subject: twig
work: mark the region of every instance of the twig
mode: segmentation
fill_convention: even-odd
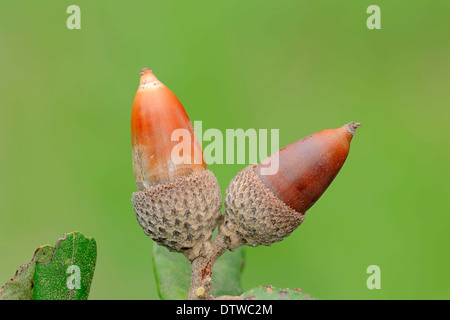
[[[228,249],[225,240],[225,236],[221,233],[219,227],[219,232],[205,256],[199,256],[191,262],[191,282],[188,299],[193,300],[211,300],[215,298],[209,294],[212,284],[212,268],[215,261]]]

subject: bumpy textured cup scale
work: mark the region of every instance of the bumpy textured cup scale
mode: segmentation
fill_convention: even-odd
[[[217,180],[212,172],[207,169],[201,148],[185,110],[175,95],[153,75],[150,69],[143,69],[141,73],[140,84],[134,100],[131,121],[132,149],[133,165],[138,192],[133,193],[132,200],[136,216],[145,233],[156,242],[174,251],[182,253],[191,261],[208,252],[213,230],[217,225],[222,204],[221,192]],[[172,135],[176,130],[187,130],[191,141],[192,150],[185,150],[181,156],[183,161],[174,161],[172,153],[179,141],[172,141]]]

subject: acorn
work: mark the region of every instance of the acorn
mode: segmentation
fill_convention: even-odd
[[[231,250],[245,244],[252,246],[264,245],[268,246],[283,239],[290,234],[304,221],[306,212],[321,196],[339,172],[347,157],[349,152],[350,143],[360,123],[351,122],[337,129],[328,129],[312,134],[285,147],[272,155],[259,164],[246,167],[233,178],[226,191],[224,219],[220,226],[220,236],[226,244],[227,248]],[[277,165],[278,170],[271,172],[266,170],[269,163]]]
[[[212,236],[212,232],[218,223],[222,201],[220,189],[216,178],[212,172],[207,169],[202,150],[186,111],[173,92],[158,80],[149,68],[141,71],[140,83],[133,104],[131,120],[132,154],[134,173],[138,191],[132,194],[132,202],[137,219],[144,232],[157,243],[166,247],[170,250],[183,253],[191,262],[207,250]],[[180,142],[187,148],[179,148]],[[181,137],[175,133],[182,133]]]

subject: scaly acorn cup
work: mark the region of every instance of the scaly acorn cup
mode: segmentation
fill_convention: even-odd
[[[144,232],[157,243],[166,247],[170,250],[182,253],[191,261],[208,250],[212,233],[218,222],[222,201],[219,185],[213,173],[207,169],[200,144],[196,137],[190,121],[181,103],[173,93],[155,77],[150,69],[142,69],[140,83],[133,104],[131,120],[132,154],[135,178],[138,191],[132,194],[132,201],[137,219]]]
[[[304,220],[306,211],[317,201],[333,180],[340,170],[348,155],[350,144],[356,129],[362,124],[351,122],[337,129],[328,129],[315,133],[297,141],[283,148],[258,165],[252,165],[245,168],[234,177],[226,191],[224,219],[220,226],[220,235],[228,249],[232,250],[244,244],[252,246],[264,245],[268,246],[283,239],[294,231]],[[264,170],[269,163],[278,163],[278,169],[274,175],[264,174]]]

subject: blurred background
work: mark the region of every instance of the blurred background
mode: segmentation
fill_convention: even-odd
[[[309,210],[306,221],[287,239],[270,247],[247,248],[243,285],[245,290],[261,284],[301,289],[322,299],[450,299],[449,130],[450,80],[449,1],[350,1],[314,1],[236,0],[213,2],[204,0],[188,1],[30,1],[1,2],[0,12],[0,285],[10,279],[19,265],[28,262],[38,245],[55,243],[64,233],[77,230],[98,240],[98,259],[90,299],[157,299],[151,259],[152,240],[145,236],[136,220],[131,203],[131,194],[136,190],[131,159],[130,114],[142,67],[149,67],[180,99],[192,121],[202,120],[204,129],[280,129],[280,147],[319,130],[339,127],[352,120],[364,123],[353,140],[349,158],[338,176],[316,205]],[[234,175],[246,165],[215,164],[208,167],[216,174],[223,192]],[[81,30],[66,29],[67,7],[73,3],[81,7]],[[381,30],[368,30],[366,8],[373,3],[381,7]],[[374,264],[381,268],[381,290],[368,290],[366,268]]]

